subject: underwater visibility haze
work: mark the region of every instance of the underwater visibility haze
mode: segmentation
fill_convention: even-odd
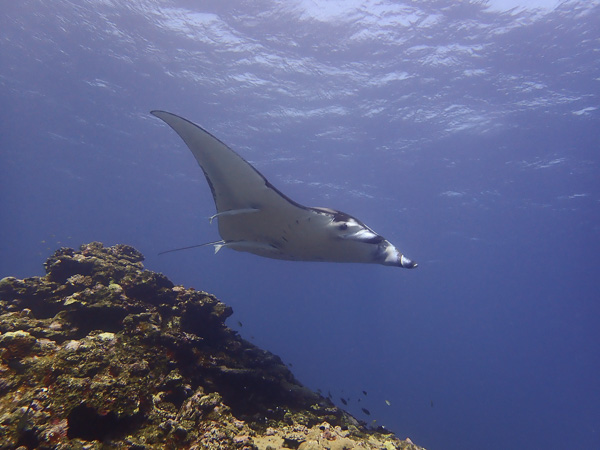
[[[0,5],[0,205],[0,277],[42,275],[42,263],[56,248],[94,241],[132,245],[146,256],[145,267],[165,274],[176,283],[210,292],[235,310],[227,324],[256,345],[280,355],[300,381],[366,422],[384,426],[426,448],[463,449],[540,448],[600,448],[600,211],[600,1],[423,1],[359,0],[221,1],[154,0],[110,1],[27,0]],[[247,160],[277,189],[300,204],[341,210],[369,225],[420,265],[411,272],[381,265],[285,261],[224,249],[216,254],[208,247],[158,255],[161,251],[219,240],[212,192],[192,154],[178,136],[149,113],[157,109],[170,111],[199,125]]]

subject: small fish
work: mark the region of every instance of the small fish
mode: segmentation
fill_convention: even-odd
[[[391,406],[391,402],[389,400],[385,400],[386,405]]]
[[[430,404],[432,408],[434,405],[433,401],[431,399]]]
[[[340,397],[341,402],[345,405],[347,405],[347,401],[343,398]]]
[[[362,392],[366,397],[367,393],[364,389]]]
[[[370,411],[369,410],[365,408],[361,408],[363,412],[367,415],[370,415]]]
[[[241,321],[237,321],[238,325],[241,327],[243,327],[243,325]]]

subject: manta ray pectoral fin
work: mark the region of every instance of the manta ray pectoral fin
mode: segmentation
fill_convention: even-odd
[[[213,219],[223,216],[252,213],[260,211],[260,209],[256,208],[242,208],[240,209],[230,210],[219,212],[213,216],[209,217],[209,223],[213,224],[212,223]]]

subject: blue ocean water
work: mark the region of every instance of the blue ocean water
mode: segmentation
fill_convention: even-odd
[[[42,275],[42,262],[57,248],[98,240],[108,245],[127,242],[146,254],[146,268],[164,273],[176,283],[209,291],[235,308],[229,323],[247,339],[282,356],[303,384],[323,391],[362,420],[375,422],[430,449],[600,448],[600,98],[600,2],[596,0],[562,2],[497,0],[487,2],[358,0],[221,1],[157,0],[22,1],[2,3],[0,18],[0,276]],[[148,113],[154,108],[175,112],[201,125],[240,153],[287,195],[303,204],[336,208],[358,217],[420,264],[416,270],[364,265],[286,262],[225,250],[214,256],[210,247],[158,256],[161,250],[217,240],[217,228],[207,220],[215,211],[210,191],[194,158],[174,132]]]

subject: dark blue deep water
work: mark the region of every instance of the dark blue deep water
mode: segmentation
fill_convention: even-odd
[[[519,1],[265,0],[250,1],[132,0],[22,0],[1,2],[0,15],[0,276],[24,277],[43,274],[42,263],[56,248],[94,241],[131,244],[146,255],[146,268],[164,273],[176,283],[212,292],[236,310],[228,323],[255,344],[279,354],[306,386],[349,399],[347,408],[359,418],[381,424],[429,449],[600,449],[600,1]],[[302,204],[337,208],[361,219],[420,264],[416,270],[353,264],[302,263],[272,260],[224,249],[216,255],[207,247],[159,256],[158,251],[219,239],[216,226],[207,222],[215,210],[210,191],[191,153],[173,131],[148,113],[153,109],[172,111],[202,125],[249,160],[279,189]]]

